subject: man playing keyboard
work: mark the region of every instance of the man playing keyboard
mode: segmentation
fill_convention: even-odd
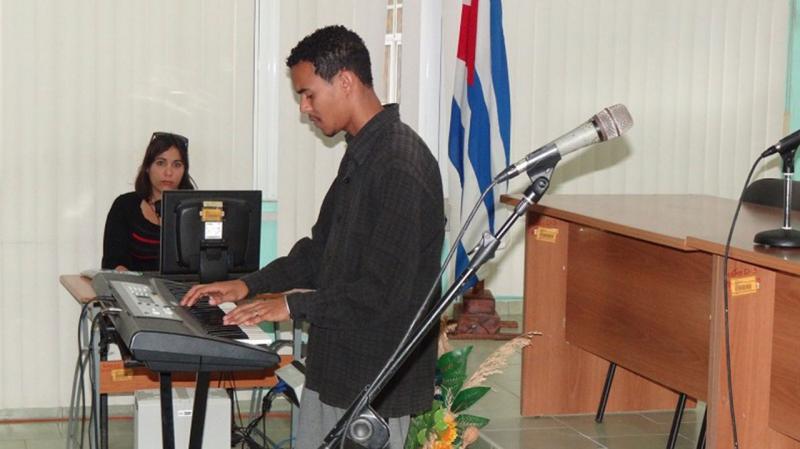
[[[361,390],[372,381],[399,342],[437,277],[444,232],[443,195],[438,163],[419,136],[399,119],[398,105],[382,105],[373,89],[369,53],[360,37],[340,25],[320,29],[303,39],[291,52],[287,62],[302,111],[327,137],[346,132],[347,148],[334,181],[324,199],[310,236],[297,241],[288,254],[243,279],[192,287],[181,303],[190,306],[203,296],[209,296],[211,305],[236,301],[259,293],[282,292],[298,288],[312,291],[290,293],[273,300],[258,301],[238,307],[225,316],[225,323],[251,325],[262,321],[303,320],[310,323],[305,385],[301,405],[297,449],[316,449]],[[426,411],[432,402],[436,350],[434,329],[371,405],[389,422],[391,435],[388,448],[402,449],[412,414]]]

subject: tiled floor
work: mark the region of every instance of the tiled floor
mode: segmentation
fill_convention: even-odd
[[[660,449],[665,447],[672,418],[672,411],[656,411],[644,413],[609,413],[602,424],[594,423],[594,415],[583,415],[524,418],[519,415],[520,370],[521,357],[516,355],[502,374],[489,378],[486,384],[494,389],[471,409],[470,413],[490,418],[491,422],[482,433],[482,438],[471,447],[475,449],[593,449],[597,448],[620,449]],[[47,422],[26,424],[0,424],[0,449],[37,449],[65,447],[67,424],[62,422]],[[110,422],[110,449],[133,449],[133,421],[129,419],[115,419]],[[695,412],[687,410],[676,447],[680,449],[695,449],[698,427]],[[457,347],[469,344],[475,346],[469,360],[473,369],[503,342],[471,340],[451,342]],[[288,418],[279,417],[268,419],[267,435],[275,442],[282,442],[289,435]]]

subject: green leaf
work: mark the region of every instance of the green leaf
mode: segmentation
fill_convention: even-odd
[[[422,446],[426,443],[427,439],[427,430],[425,429],[421,429],[417,434],[417,442],[420,448]]]
[[[408,432],[406,440],[404,444],[404,449],[416,449],[417,447],[416,440],[414,436],[415,434],[416,433]]]
[[[479,429],[487,425],[491,421],[487,418],[473,415],[465,414],[458,415],[456,420],[458,428],[462,431],[471,426],[473,426]]]
[[[444,354],[437,360],[437,366],[442,376],[442,388],[445,394],[449,391],[453,395],[457,394],[466,379],[467,361],[472,349],[472,345],[463,348],[457,349]]]
[[[466,389],[459,392],[454,399],[451,409],[452,412],[457,414],[462,411],[467,409],[473,405],[487,393],[491,388],[483,386],[479,386]]]
[[[436,420],[435,416],[439,410],[443,410],[442,402],[434,400],[432,403],[431,409],[422,414],[414,416],[410,421],[409,428],[405,444],[403,449],[419,449],[427,440],[428,435],[433,432]],[[421,442],[416,441],[420,438],[422,438]]]
[[[410,423],[408,432],[404,447],[404,449],[416,449],[421,446],[417,442],[417,437],[420,431],[425,432],[427,428],[424,415],[418,415],[413,418]]]
[[[446,415],[446,410],[442,409],[437,409],[434,414],[434,421],[433,426],[437,431],[441,431],[447,428],[447,424],[444,419]]]
[[[466,346],[466,347],[454,350],[446,353],[440,356],[437,362],[437,367],[441,372],[445,376],[454,372],[459,373],[466,373],[466,361],[472,349],[472,346]]]

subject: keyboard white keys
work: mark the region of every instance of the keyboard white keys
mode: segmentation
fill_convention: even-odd
[[[238,341],[255,345],[268,345],[274,342],[274,338],[272,334],[266,332],[258,326],[248,326],[240,324],[237,326],[249,337],[246,339],[235,339]],[[231,302],[227,302],[217,305],[226,315],[236,308],[236,304]]]

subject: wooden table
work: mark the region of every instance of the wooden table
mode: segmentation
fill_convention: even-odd
[[[528,213],[526,227],[524,329],[542,331],[545,335],[523,352],[521,411],[526,416],[535,415],[592,412],[596,409],[609,360],[619,364],[607,410],[671,409],[675,404],[677,391],[708,403],[707,443],[710,448],[731,448],[731,426],[729,417],[724,343],[723,272],[722,255],[736,201],[700,195],[548,195]],[[742,448],[800,448],[800,325],[800,250],[766,250],[753,246],[752,239],[756,232],[781,226],[780,210],[745,204],[734,235],[728,273],[736,294],[729,299],[733,381],[739,440]],[[502,202],[515,205],[517,199],[506,195]]]

